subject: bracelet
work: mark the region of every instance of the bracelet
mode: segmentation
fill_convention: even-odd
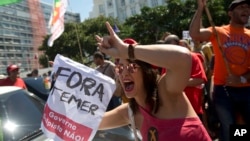
[[[130,44],[129,43],[128,50],[128,56],[130,60],[135,60],[134,50],[134,46]]]

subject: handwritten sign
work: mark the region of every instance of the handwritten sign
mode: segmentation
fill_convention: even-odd
[[[41,127],[46,136],[55,140],[80,141],[87,141],[92,140],[95,135],[104,113],[115,89],[115,84],[114,80],[93,69],[83,65],[61,55],[57,55],[54,61],[53,70],[56,75],[56,82],[53,88],[50,93],[49,97],[45,106],[42,120]]]

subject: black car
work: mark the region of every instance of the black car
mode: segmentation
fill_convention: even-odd
[[[29,92],[33,93],[45,101],[47,101],[49,95],[50,89],[46,89],[44,84],[44,80],[43,77],[26,77],[28,78],[23,78],[24,81],[27,87],[28,91],[31,91]]]

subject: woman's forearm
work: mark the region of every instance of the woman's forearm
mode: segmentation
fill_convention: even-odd
[[[191,57],[190,53],[186,48],[174,45],[169,45],[165,44],[167,45],[138,45],[136,46],[134,51],[135,55],[135,58],[149,63],[158,66],[166,68],[171,70],[176,69],[180,69],[185,66],[190,65],[191,65]]]

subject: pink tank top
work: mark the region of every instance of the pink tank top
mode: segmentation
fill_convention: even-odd
[[[141,129],[142,141],[211,141],[211,139],[207,132],[202,123],[198,117],[189,118],[173,119],[158,119],[149,114],[146,110],[141,107],[140,106],[140,111],[144,117],[144,118]]]

